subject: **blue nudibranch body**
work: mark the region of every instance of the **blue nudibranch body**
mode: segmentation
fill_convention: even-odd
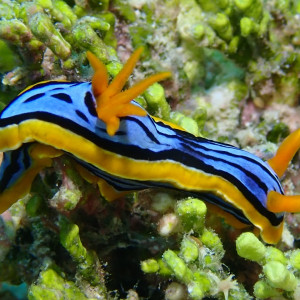
[[[276,243],[280,238],[282,232],[284,211],[300,211],[300,196],[285,196],[278,177],[282,176],[288,164],[300,146],[300,130],[295,131],[283,142],[274,158],[266,162],[252,154],[232,146],[193,136],[178,127],[151,116],[145,110],[132,100],[153,83],[171,75],[167,72],[153,75],[125,91],[121,92],[139,57],[141,49],[134,53],[114,80],[109,85],[106,67],[92,54],[88,52],[88,58],[95,71],[92,82],[62,82],[56,81],[42,82],[26,89],[3,110],[0,116],[0,150],[5,153],[0,170],[0,212],[5,211],[16,201],[30,191],[31,183],[39,171],[45,167],[51,166],[52,158],[65,154],[74,159],[82,176],[89,181],[97,183],[103,196],[109,200],[117,198],[124,192],[144,189],[150,187],[162,187],[186,191],[190,195],[197,196],[222,210],[225,215],[231,215],[241,223],[247,225],[252,224],[260,229],[262,238],[269,243]]]

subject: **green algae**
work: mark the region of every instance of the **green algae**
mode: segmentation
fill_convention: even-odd
[[[147,103],[147,110],[148,108],[150,114],[156,115],[165,120],[168,120],[170,115],[170,107],[166,100],[163,87],[159,84],[155,83],[145,91],[144,96]]]
[[[144,273],[155,273],[159,276],[170,278],[186,287],[186,291],[189,299],[201,299],[208,295],[214,295],[223,293],[226,298],[234,292],[236,293],[233,299],[246,299],[250,298],[243,288],[238,288],[236,281],[232,279],[232,276],[228,276],[221,266],[221,261],[225,252],[221,241],[217,234],[209,230],[204,227],[203,219],[206,213],[206,208],[204,203],[197,199],[184,200],[179,201],[176,208],[176,212],[181,220],[184,230],[190,233],[183,236],[178,250],[167,249],[160,258],[156,259],[152,258],[141,262],[141,267]],[[175,286],[180,289],[183,286]],[[171,293],[169,289],[167,293]]]
[[[236,242],[237,248],[237,252],[240,256],[254,261],[258,261],[258,262],[262,260],[266,254],[266,248],[263,243],[258,240],[254,235],[254,234],[249,232],[241,235],[239,237]]]
[[[191,239],[187,238],[184,238],[181,243],[180,251],[180,255],[184,260],[184,261],[188,263],[194,261],[198,258],[199,254],[199,250],[197,245],[195,241]]]
[[[57,55],[63,59],[67,59],[70,55],[71,49],[70,44],[63,39],[61,35],[56,29],[47,15],[43,13],[35,13],[30,19],[28,23],[29,27],[34,35]]]
[[[295,250],[285,253],[274,247],[264,245],[251,233],[244,233],[238,237],[236,243],[237,251],[239,255],[247,259],[258,262],[262,267],[262,273],[259,280],[254,284],[254,295],[258,298],[265,299],[271,297],[277,297],[285,295],[286,299],[295,299],[296,297],[298,281],[298,277],[299,273],[297,272],[299,251]]]
[[[285,124],[281,122],[279,122],[274,125],[271,131],[268,132],[267,136],[267,140],[273,142],[273,143],[277,143],[284,138],[286,138],[289,134],[290,132],[288,127],[287,124]]]
[[[205,217],[207,210],[206,205],[201,200],[193,198],[189,199],[188,199],[178,202],[176,209],[176,214],[180,217],[182,224],[187,232],[191,230],[193,230],[197,232],[202,232],[202,231],[204,227]]]
[[[275,261],[271,261],[271,262],[266,263],[263,268],[263,271],[267,279],[271,284],[274,288],[276,288],[283,289],[287,291],[294,291],[297,285],[297,281],[293,273],[289,272],[283,264],[279,262]]]
[[[79,229],[77,225],[71,223],[66,219],[62,217],[59,221],[61,230],[60,231],[60,241],[62,245],[69,253],[77,265],[78,273],[82,279],[91,285],[96,287],[95,288],[99,294],[104,295],[106,294],[106,288],[104,284],[103,271],[101,271],[101,266],[97,256],[94,252],[88,251],[86,249],[82,244],[79,234]]]
[[[88,299],[73,282],[67,280],[60,276],[55,270],[51,269],[46,270],[41,272],[38,279],[37,283],[32,285],[29,290],[28,295],[28,300],[52,299],[80,299],[78,300]]]
[[[147,260],[146,260],[142,262],[141,263],[141,270],[146,273],[153,273],[157,272],[160,268],[159,263],[154,259],[149,259]]]
[[[13,2],[13,5],[3,4],[6,13],[0,21],[0,39],[6,42],[14,52],[15,60],[22,60],[24,67],[23,72],[25,76],[28,70],[34,69],[40,72],[39,77],[42,77],[41,54],[48,47],[57,58],[63,62],[69,60],[69,64],[73,70],[80,65],[81,61],[78,57],[80,51],[85,51],[89,50],[95,53],[99,57],[107,63],[110,57],[115,58],[115,53],[109,44],[115,45],[113,34],[114,18],[110,12],[103,13],[99,10],[97,15],[89,15],[89,11],[85,7],[71,6],[64,1],[47,1]],[[16,83],[22,83],[21,77]],[[108,37],[106,38],[106,33],[108,33]],[[108,5],[103,5],[103,8]],[[70,65],[70,58],[72,62]]]

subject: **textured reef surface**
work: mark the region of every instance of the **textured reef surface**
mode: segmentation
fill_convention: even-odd
[[[173,77],[162,84],[156,83],[136,100],[153,115],[177,124],[195,135],[235,145],[266,159],[272,157],[283,138],[300,126],[300,0],[219,0],[215,1],[177,0],[164,1],[154,0],[42,0],[26,1],[1,0],[0,5],[0,105],[1,109],[26,87],[40,81],[51,80],[90,81],[93,72],[86,59],[86,50],[91,51],[106,64],[111,78],[117,74],[134,49],[144,46],[142,58],[133,75],[134,82],[154,73],[167,70],[172,72]],[[53,166],[42,171],[35,180],[30,193],[0,216],[0,299],[163,299],[173,300],[196,299],[300,299],[300,214],[287,214],[281,242],[274,246],[266,245],[253,232],[252,228],[242,230],[233,228],[212,212],[201,199],[188,198],[183,194],[160,189],[147,190],[131,194],[111,203],[102,198],[97,187],[88,183],[80,177],[69,158],[63,156],[54,160]],[[297,154],[282,181],[286,194],[300,194],[299,156]]]

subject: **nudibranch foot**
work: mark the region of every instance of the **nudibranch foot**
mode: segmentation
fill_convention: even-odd
[[[261,237],[264,241],[265,242],[269,244],[276,244],[280,241],[282,234],[283,230],[284,222],[282,222],[276,226],[275,225],[271,225],[260,228],[259,227]]]
[[[274,171],[279,177],[283,176],[290,162],[296,153],[300,148],[300,129],[298,129],[291,133],[282,143],[279,147],[274,157],[268,160],[268,163]],[[268,210],[275,213],[286,212],[300,212],[300,195],[284,195],[275,191],[270,191],[267,196],[267,206]]]
[[[147,112],[140,107],[130,103],[133,99],[141,94],[152,84],[171,76],[171,72],[164,72],[153,75],[145,79],[123,92],[121,91],[132,72],[142,52],[143,48],[138,48],[125,64],[123,68],[108,86],[108,73],[105,66],[95,55],[90,52],[87,52],[87,57],[95,72],[92,81],[93,93],[96,99],[96,110],[99,118],[107,124],[107,133],[112,136],[113,136],[119,127],[119,121],[115,120],[121,117],[132,115],[146,116]]]
[[[90,172],[85,168],[78,164],[76,164],[76,168],[81,176],[88,182],[97,184],[101,195],[108,201],[110,202],[122,197],[131,192],[132,191],[119,191],[117,190],[106,181],[96,176]]]

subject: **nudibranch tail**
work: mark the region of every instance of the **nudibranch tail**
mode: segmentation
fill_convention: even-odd
[[[297,129],[297,130],[290,134],[282,143],[279,147],[274,157],[268,160],[268,163],[278,176],[282,177],[288,166],[288,165],[296,153],[300,148],[300,129]]]
[[[279,177],[283,176],[290,162],[296,153],[300,148],[300,129],[297,129],[286,138],[279,147],[274,157],[268,160],[268,163],[274,171]],[[275,213],[284,212],[300,212],[300,195],[293,195],[293,196],[281,194],[275,191],[270,191],[267,196],[267,207],[270,211]]]
[[[283,195],[279,193],[274,191],[270,191],[268,194],[267,199],[267,209],[274,213],[287,212],[295,213],[300,212],[300,195]]]
[[[96,110],[99,118],[106,123],[107,129],[107,133],[112,136],[113,136],[118,129],[120,122],[119,118],[130,115],[144,116],[148,113],[139,106],[130,103],[134,98],[141,94],[151,85],[156,82],[171,76],[171,72],[164,72],[153,75],[145,79],[123,92],[121,91],[132,72],[142,52],[143,48],[138,48],[132,55],[118,74],[108,86],[108,75],[105,65],[95,57],[92,53],[88,52],[87,56],[95,72],[92,81],[93,92],[96,99]]]

